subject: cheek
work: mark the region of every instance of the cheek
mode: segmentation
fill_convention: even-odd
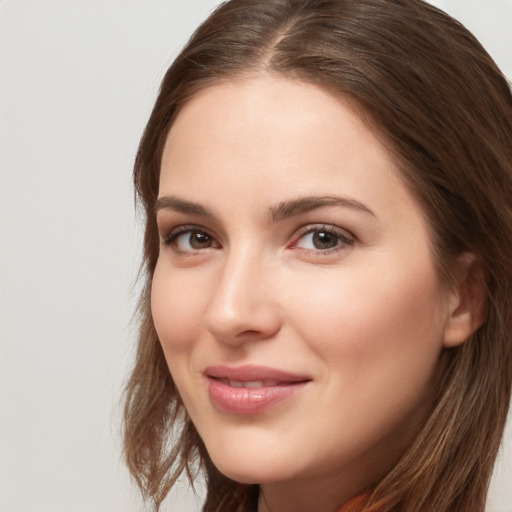
[[[307,342],[309,348],[321,362],[323,371],[318,372],[325,391],[319,399],[305,414],[314,416],[318,408],[331,411],[330,416],[324,419],[324,432],[327,437],[333,422],[342,426],[346,435],[332,438],[332,444],[344,451],[346,439],[363,449],[383,436],[415,429],[423,420],[429,409],[431,384],[442,346],[442,321],[438,302],[439,297],[434,273],[416,274],[416,279],[404,278],[367,271],[359,274],[355,272],[336,281],[317,282],[317,291],[309,297],[307,307],[297,300],[293,307],[296,320],[297,337]]]
[[[152,282],[151,297],[151,310],[155,327],[166,356],[171,352],[176,354],[189,351],[198,332],[201,324],[199,320],[202,316],[204,297],[204,291],[180,273],[173,273],[166,270],[165,265],[159,262],[156,267]]]
[[[193,367],[192,354],[200,336],[201,324],[201,319],[203,315],[204,290],[182,273],[169,271],[164,262],[159,261],[154,273],[151,292],[151,308],[154,325],[160,341],[169,370],[189,413],[193,417],[197,417],[199,413],[195,409],[195,401],[189,392],[197,387],[197,382],[191,383],[191,378],[195,379],[199,376]]]
[[[430,370],[441,350],[444,326],[439,305],[440,295],[434,270],[428,265],[413,270],[408,276],[403,266],[395,265],[400,271],[388,271],[389,266],[375,264],[362,271],[347,271],[337,277],[333,273],[320,279],[317,273],[314,283],[304,282],[304,289],[314,290],[305,301],[299,297],[289,296],[288,309],[296,320],[295,324],[301,338],[308,340],[311,347],[330,367],[343,367],[344,372],[350,371],[354,378],[368,379],[368,375],[377,375],[382,371],[392,372],[401,365],[405,371]],[[370,372],[372,365],[375,373]]]

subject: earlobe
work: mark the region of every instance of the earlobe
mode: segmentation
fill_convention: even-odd
[[[466,253],[459,259],[460,263],[457,272],[457,279],[448,301],[448,316],[444,334],[444,344],[446,348],[458,346],[465,342],[485,321],[487,316],[487,289],[484,268],[472,253]]]

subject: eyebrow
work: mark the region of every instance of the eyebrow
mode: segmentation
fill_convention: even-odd
[[[157,199],[154,209],[155,213],[157,213],[162,210],[171,210],[182,213],[196,215],[215,219],[214,214],[208,209],[198,203],[196,203],[178,198],[174,196],[164,196]]]
[[[339,206],[355,210],[376,217],[375,213],[364,204],[354,199],[338,196],[307,196],[279,203],[275,206],[269,208],[269,216],[271,220],[275,222],[315,210],[320,208],[332,206]],[[212,211],[198,203],[184,200],[174,196],[164,196],[157,199],[154,210],[157,213],[162,210],[170,210],[182,213],[196,215],[213,219],[216,218]]]
[[[270,218],[274,221],[278,221],[290,217],[295,216],[324,207],[335,206],[339,206],[359,211],[370,215],[376,217],[375,213],[369,208],[361,202],[350,198],[337,196],[309,196],[283,202],[269,209]]]

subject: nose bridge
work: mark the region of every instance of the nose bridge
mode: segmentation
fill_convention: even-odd
[[[262,252],[247,242],[229,250],[226,255],[222,267],[219,271],[219,276],[217,285],[211,296],[206,313],[206,327],[218,339],[225,342],[237,343],[245,339],[264,338],[269,337],[279,329],[279,317],[272,288],[271,267],[263,256]]]

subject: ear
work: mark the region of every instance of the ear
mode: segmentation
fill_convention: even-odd
[[[448,303],[448,316],[444,334],[444,346],[448,348],[462,344],[485,322],[487,315],[487,289],[484,269],[473,253],[465,253],[460,257],[456,273],[456,282],[449,294]]]

